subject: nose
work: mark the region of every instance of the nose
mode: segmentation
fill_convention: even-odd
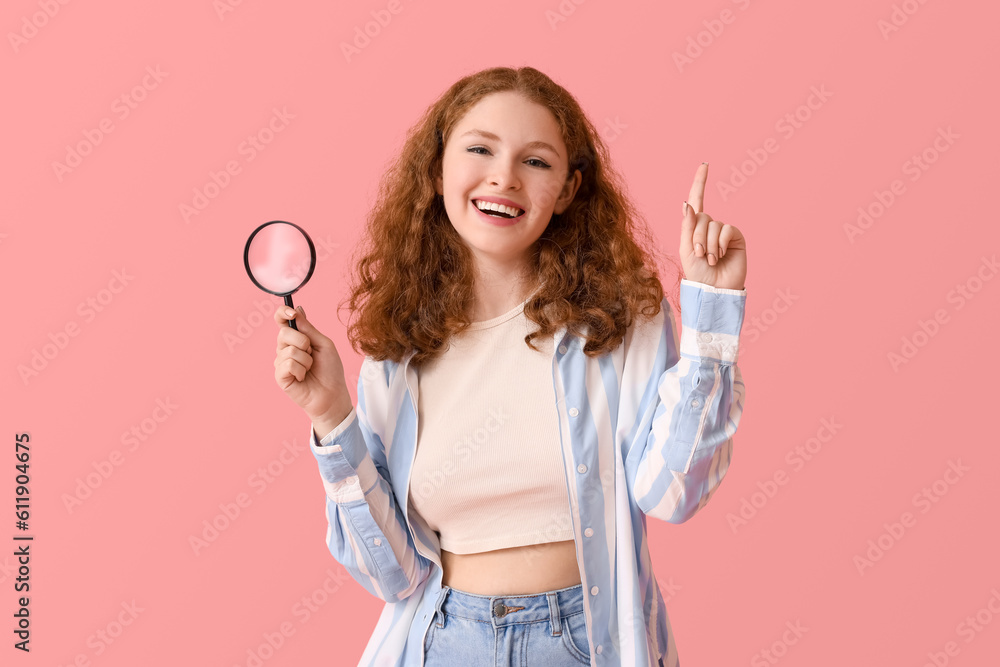
[[[495,160],[493,164],[493,168],[488,177],[488,182],[492,185],[504,190],[511,189],[517,189],[520,185],[516,170],[516,165],[507,160]]]

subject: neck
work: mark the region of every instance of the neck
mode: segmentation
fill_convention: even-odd
[[[476,282],[474,288],[475,298],[470,319],[474,322],[485,321],[506,313],[525,300],[534,290],[534,285],[524,277],[524,267],[520,264],[487,264],[479,263]]]

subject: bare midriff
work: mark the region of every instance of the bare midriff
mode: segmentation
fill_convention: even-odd
[[[481,595],[502,595],[531,594],[571,587],[581,583],[574,540],[563,541],[494,550],[480,553],[456,554],[445,550],[441,551],[443,574],[442,583],[460,591]]]

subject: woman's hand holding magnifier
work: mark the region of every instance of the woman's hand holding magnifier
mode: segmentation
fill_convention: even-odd
[[[318,330],[309,322],[301,308],[293,311],[281,304],[275,311],[274,318],[279,327],[275,362],[275,378],[278,385],[294,402],[302,408],[313,423],[319,439],[340,424],[353,408],[353,402],[346,383],[344,366],[333,341]],[[297,330],[285,325],[291,320],[299,321]]]
[[[274,365],[277,384],[309,416],[320,438],[340,424],[354,406],[346,382],[343,364],[333,342],[314,327],[306,318],[303,309],[294,310],[291,296],[309,280],[315,267],[316,257],[314,245],[306,232],[295,224],[283,221],[271,221],[260,226],[250,235],[244,250],[244,263],[248,274],[255,285],[264,291],[284,298],[284,303],[276,309],[274,317],[279,327]]]

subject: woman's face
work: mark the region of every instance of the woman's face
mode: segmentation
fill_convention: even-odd
[[[488,95],[471,108],[453,128],[444,148],[442,174],[436,181],[436,191],[443,196],[446,210],[452,225],[470,248],[478,260],[499,266],[514,266],[525,261],[530,247],[542,234],[554,213],[562,213],[572,201],[582,179],[578,170],[567,181],[568,157],[556,118],[548,109],[514,92],[505,91]],[[476,200],[499,199],[516,208],[516,218],[492,217],[475,205]]]

